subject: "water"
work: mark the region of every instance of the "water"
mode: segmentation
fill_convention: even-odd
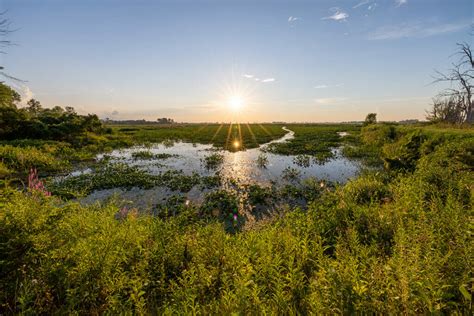
[[[282,128],[288,132],[282,138],[263,145],[258,148],[235,152],[217,150],[210,145],[195,144],[180,142],[175,143],[171,146],[156,144],[150,147],[138,146],[114,151],[106,155],[112,162],[117,161],[124,162],[132,166],[137,166],[152,174],[157,174],[169,170],[181,170],[188,175],[196,172],[202,176],[214,175],[218,171],[224,180],[232,178],[241,184],[278,185],[289,183],[282,176],[288,167],[294,169],[299,175],[296,181],[312,178],[343,183],[357,175],[360,166],[355,162],[344,158],[340,153],[339,149],[334,149],[335,158],[320,165],[310,158],[310,166],[298,165],[295,161],[295,156],[286,156],[263,152],[270,143],[284,142],[294,138],[294,134],[290,129]],[[157,187],[146,190],[135,188],[128,190],[117,188],[97,191],[82,200],[87,203],[105,199],[118,194],[121,199],[129,200],[141,207],[148,207],[161,202],[174,193],[167,188]],[[223,155],[223,163],[216,169],[207,169],[202,159],[214,153]],[[166,159],[134,159],[131,154],[140,151],[148,151],[154,154],[170,154],[174,156]],[[203,192],[194,187],[185,197],[199,203],[203,197]],[[257,159],[262,154],[266,156],[268,162],[264,168],[258,166]],[[73,173],[73,175],[92,171],[88,169]],[[101,154],[97,156],[98,160],[104,159],[105,155]]]

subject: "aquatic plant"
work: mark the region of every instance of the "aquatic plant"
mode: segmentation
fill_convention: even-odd
[[[298,169],[288,166],[282,171],[282,173],[281,177],[285,180],[289,181],[293,181],[297,180],[300,176],[300,172]]]
[[[132,153],[132,158],[136,159],[137,160],[142,160],[161,159],[167,159],[172,157],[176,157],[177,155],[166,153],[160,153],[154,154],[150,151],[138,151]]]
[[[152,159],[156,156],[150,151],[136,151],[138,152],[133,152],[131,155],[133,159],[138,159],[143,160]]]
[[[221,165],[223,163],[224,159],[224,155],[223,155],[219,153],[213,153],[203,158],[202,161],[206,168],[209,169],[215,169]]]
[[[233,193],[229,191],[225,190],[216,190],[205,195],[204,200],[200,208],[200,212],[202,215],[215,217],[226,218],[230,214],[234,214],[235,211],[238,210],[238,201],[237,196]]]
[[[268,160],[268,156],[264,153],[261,153],[257,158],[256,162],[258,167],[262,168],[266,168],[269,162]]]
[[[307,155],[298,155],[294,157],[293,162],[295,164],[301,167],[307,168],[308,167],[311,165],[311,156]]]

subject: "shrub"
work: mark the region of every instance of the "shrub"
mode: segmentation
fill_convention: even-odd
[[[392,170],[402,169],[410,171],[414,169],[418,160],[421,156],[421,148],[427,137],[418,130],[406,134],[396,142],[391,144],[386,144],[383,148],[383,154],[384,164],[387,169]]]
[[[346,201],[350,201],[357,204],[365,204],[376,203],[380,202],[383,198],[388,196],[389,192],[387,186],[380,180],[374,175],[366,175],[350,181],[345,185],[343,190],[345,199]]]

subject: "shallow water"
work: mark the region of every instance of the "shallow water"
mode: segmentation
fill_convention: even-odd
[[[279,155],[263,152],[270,143],[284,142],[294,138],[294,134],[291,130],[284,128],[288,132],[283,137],[256,148],[235,152],[217,150],[211,145],[195,144],[180,142],[175,143],[171,146],[156,144],[150,147],[139,146],[120,150],[116,150],[106,155],[102,154],[97,156],[97,160],[108,158],[111,162],[120,161],[132,166],[138,166],[152,174],[157,174],[169,170],[181,170],[188,175],[196,172],[202,176],[209,176],[219,172],[223,179],[233,179],[241,184],[280,185],[290,182],[282,177],[288,167],[297,170],[298,177],[292,181],[296,182],[309,178],[314,178],[342,183],[357,175],[360,166],[355,162],[343,157],[338,149],[333,150],[336,157],[324,163],[318,163],[311,158],[309,166],[298,165],[294,160],[296,156],[289,156]],[[117,188],[97,191],[82,200],[86,203],[104,199],[117,194],[123,199],[132,201],[142,207],[160,203],[174,193],[167,188],[157,187],[152,189],[144,190],[136,188],[129,190]],[[216,169],[207,169],[202,159],[214,153],[222,154],[224,159],[222,164]],[[133,152],[148,151],[154,154],[170,154],[175,156],[165,159],[137,159],[132,157]],[[203,192],[194,188],[186,194],[188,199],[198,202],[202,201]],[[264,168],[257,165],[257,158],[262,154],[267,157],[268,162]],[[72,175],[92,171],[88,170],[73,173]]]
[[[138,166],[153,174],[157,174],[170,169],[183,170],[187,175],[196,172],[203,176],[212,175],[217,171],[225,178],[232,178],[244,183],[268,184],[282,181],[282,173],[285,168],[290,167],[299,171],[301,175],[300,179],[312,177],[337,182],[344,182],[356,175],[359,169],[358,164],[343,157],[338,149],[333,150],[336,157],[321,165],[312,159],[309,167],[300,166],[294,162],[296,156],[286,156],[263,152],[270,143],[284,142],[294,137],[294,132],[284,128],[288,133],[280,139],[267,143],[257,148],[234,152],[222,150],[217,150],[210,145],[195,144],[179,142],[170,147],[160,144],[149,147],[140,146],[126,149],[116,150],[108,155],[112,161],[121,161],[133,166]],[[222,165],[216,169],[206,169],[203,159],[213,153],[223,154],[224,160]],[[166,153],[176,156],[165,159],[134,159],[131,154],[140,151],[148,151],[154,154]],[[267,156],[268,162],[265,168],[259,167],[256,162],[260,154]],[[97,158],[102,160],[105,156],[100,154]]]

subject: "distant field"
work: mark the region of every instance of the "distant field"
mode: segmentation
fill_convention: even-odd
[[[113,125],[112,128],[116,134],[126,135],[135,142],[161,142],[167,140],[180,140],[193,143],[212,144],[217,147],[226,149],[231,151],[249,148],[255,148],[262,144],[281,137],[286,133],[282,128],[283,125],[273,124],[244,124],[181,124],[160,126],[156,125],[143,126],[139,125]]]

